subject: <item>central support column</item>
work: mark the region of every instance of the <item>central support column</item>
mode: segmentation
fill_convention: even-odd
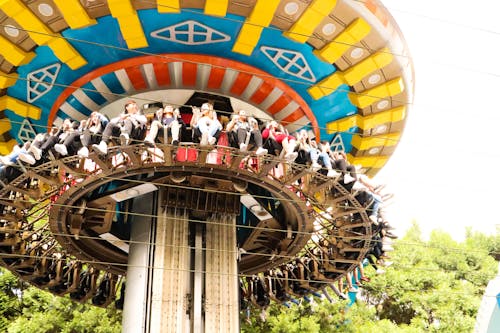
[[[207,219],[206,232],[206,242],[205,260],[206,264],[205,285],[205,332],[239,332],[239,293],[237,259],[236,232],[236,216],[232,215],[221,215],[217,214]]]
[[[196,223],[194,226],[194,245],[193,249],[194,255],[192,274],[193,280],[192,290],[191,323],[192,332],[204,332],[204,328],[203,305],[205,289],[205,266],[204,261],[205,257],[204,252],[204,229],[202,223]]]
[[[190,221],[188,213],[185,209],[163,207],[160,190],[155,210],[151,209],[151,212],[157,211],[155,222],[151,223],[144,218],[134,219],[131,240],[137,241],[136,245],[130,247],[129,260],[129,269],[127,273],[127,286],[125,297],[123,333],[176,332],[208,333],[217,332],[239,332],[239,298],[236,237],[236,215],[224,214],[213,214],[204,221]]]
[[[151,319],[152,332],[190,332],[190,321],[188,309],[190,305],[190,267],[189,224],[188,215],[184,210],[180,211],[160,209],[157,221],[155,248],[155,254],[153,264],[152,312]]]

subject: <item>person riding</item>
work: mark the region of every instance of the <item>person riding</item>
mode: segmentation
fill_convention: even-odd
[[[203,146],[209,145],[213,145],[217,142],[217,138],[220,133],[222,129],[222,126],[213,107],[212,103],[205,103],[201,105],[201,109],[198,113],[196,108],[193,108],[193,115],[192,124],[194,131],[194,136],[193,134],[195,140],[200,140],[200,145]]]
[[[103,132],[105,128],[109,121],[107,117],[100,112],[94,111],[87,120],[81,131],[80,140],[82,146],[77,153],[79,157],[83,158],[87,158],[89,156],[89,152],[88,147],[92,144],[96,144],[100,142]]]
[[[268,150],[262,147],[263,143],[262,135],[259,129],[257,121],[252,117],[248,117],[245,110],[240,110],[237,114],[232,117],[231,121],[227,124],[226,129],[228,132],[232,131],[236,136],[237,143],[239,147],[242,152],[246,151],[250,142],[254,143],[256,147],[257,145],[256,155],[260,155],[267,154]]]
[[[146,129],[147,120],[146,116],[140,111],[136,102],[130,99],[125,105],[125,111],[118,116],[112,119],[106,126],[102,135],[102,138],[99,144],[95,144],[92,146],[95,150],[104,155],[107,153],[108,144],[112,136],[119,136],[120,138],[121,145],[128,145],[131,137],[138,140],[140,135],[133,135],[133,133],[142,132]]]
[[[52,126],[47,133],[40,133],[36,135],[34,139],[31,143],[29,149],[25,152],[19,154],[18,159],[30,165],[34,165],[43,161],[48,157],[48,151],[52,150],[59,141],[62,134],[66,135],[74,129],[74,123],[70,118],[66,118],[60,127]]]
[[[262,137],[265,139],[269,138],[274,140],[281,145],[285,152],[285,157],[289,162],[293,162],[297,158],[298,154],[295,150],[296,146],[296,138],[293,136],[288,134],[288,131],[280,124],[276,121],[272,120],[264,130],[262,133]]]
[[[144,140],[146,145],[154,146],[155,141],[158,134],[160,132],[164,134],[169,134],[172,138],[172,144],[175,146],[179,144],[179,140],[180,132],[182,125],[182,120],[179,116],[179,110],[177,109],[174,111],[173,105],[168,104],[162,109],[160,109],[156,112],[155,117],[151,124],[149,133],[146,136]]]
[[[333,168],[329,154],[325,152],[319,150],[317,143],[314,138],[309,138],[308,134],[306,130],[301,130],[299,133],[298,146],[299,144],[299,151],[303,151],[307,159],[311,161],[311,170],[316,171],[320,170],[324,166],[328,170],[327,175],[329,177],[335,177],[339,175]]]

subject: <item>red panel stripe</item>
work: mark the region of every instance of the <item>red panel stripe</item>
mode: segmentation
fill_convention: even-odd
[[[298,109],[283,119],[282,119],[281,123],[282,123],[285,125],[292,123],[298,120],[304,116],[305,114],[302,109],[303,108],[298,108]]]
[[[365,7],[370,10],[373,14],[376,14],[377,6],[377,4],[372,0],[367,0],[365,3]]]
[[[195,63],[184,62],[182,65],[182,82],[184,86],[195,86],[196,82],[197,68],[197,64]]]
[[[389,20],[386,14],[375,1],[371,0],[367,0],[365,3],[365,7],[377,17],[384,26],[387,26]]]
[[[49,127],[53,122],[61,105],[67,100],[75,90],[94,79],[116,70],[130,68],[150,63],[154,64],[167,62],[168,63],[181,60],[183,62],[197,62],[204,63],[225,69],[230,68],[238,71],[251,73],[270,83],[261,85],[260,91],[256,93],[252,97],[252,103],[259,104],[267,97],[274,87],[278,88],[300,105],[301,109],[307,116],[314,130],[317,137],[321,136],[316,118],[306,101],[296,92],[290,87],[277,78],[271,77],[267,73],[246,64],[223,58],[218,58],[211,56],[196,54],[164,54],[160,56],[155,55],[126,59],[109,64],[83,75],[69,85],[57,98],[51,108],[47,123]],[[304,114],[300,114],[298,117],[294,115],[285,119],[298,119]],[[268,89],[270,91],[265,93]]]
[[[169,86],[171,83],[170,79],[170,75],[167,63],[154,63],[153,66],[158,86]]]
[[[129,67],[130,68],[125,68],[125,70],[131,82],[135,89],[136,90],[142,90],[147,88],[148,87],[147,83],[144,78],[143,75],[139,64],[139,66]]]
[[[389,20],[386,14],[384,13],[379,9],[379,10],[376,16],[377,16],[383,25],[383,26],[387,27]]]
[[[252,77],[252,75],[251,74],[243,73],[239,73],[232,86],[230,92],[235,95],[241,95],[246,88]]]
[[[285,95],[282,95],[266,110],[273,115],[280,111],[288,105],[290,104],[290,98]]]
[[[260,104],[267,98],[269,94],[273,91],[274,87],[266,82],[263,82],[260,86],[254,93],[251,97],[250,100],[256,104]]]
[[[216,89],[220,88],[221,85],[226,71],[225,68],[212,67],[210,73],[209,80],[208,78],[207,88],[210,89]]]

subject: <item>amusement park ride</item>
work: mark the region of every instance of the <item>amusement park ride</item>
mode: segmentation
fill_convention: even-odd
[[[235,332],[239,329],[240,286],[254,304],[264,307],[270,297],[278,302],[316,292],[354,270],[372,246],[372,222],[367,215],[367,204],[361,204],[339,175],[332,178],[271,153],[261,156],[226,145],[200,146],[187,139],[176,145],[160,141],[152,148],[140,141],[111,147],[105,156],[92,150],[87,159],[50,152],[33,166],[21,163],[6,167],[0,190],[0,264],[33,285],[78,301],[105,307],[124,298],[123,326],[124,332]],[[402,34],[384,6],[378,0],[0,0],[0,105],[3,111],[0,121],[0,154],[8,154],[15,145],[32,140],[38,134],[68,118],[83,120],[94,110],[113,118],[123,107],[125,99],[133,98],[145,107],[160,102],[178,105],[185,117],[186,107],[212,100],[220,116],[243,108],[260,120],[278,120],[291,134],[305,128],[311,136],[330,141],[335,149],[345,151],[351,164],[360,166],[359,172],[372,176],[382,168],[394,150],[401,135],[413,89],[413,68]]]

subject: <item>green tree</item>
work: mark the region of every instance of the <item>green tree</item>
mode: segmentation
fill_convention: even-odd
[[[284,306],[273,304],[267,309],[267,320],[263,321],[261,317],[261,310],[254,309],[248,321],[242,320],[242,324],[241,331],[256,333],[262,332],[285,333],[314,333],[345,332],[353,332],[346,316],[347,302],[341,301],[335,303],[331,303],[326,300],[320,300],[313,303],[304,302],[299,306],[291,303],[290,308]]]
[[[107,309],[100,308],[87,304],[81,304],[74,302],[67,297],[58,297],[37,288],[31,287],[27,284],[19,280],[11,273],[2,269],[0,273],[0,331],[12,333],[48,333],[52,332],[75,333],[93,332],[102,333],[116,333],[121,332],[121,311],[115,310],[112,306]]]
[[[480,301],[486,285],[496,274],[497,264],[492,255],[496,252],[497,236],[487,236],[478,233],[470,234],[464,242],[458,243],[447,234],[440,231],[434,231],[427,242],[422,239],[419,225],[415,223],[405,236],[394,244],[395,251],[391,253],[393,265],[387,269],[385,274],[377,275],[372,267],[367,267],[364,272],[371,277],[371,281],[364,284],[358,301],[345,312],[345,303],[339,301],[333,304],[326,301],[318,302],[317,306],[297,306],[279,311],[274,305],[268,310],[269,318],[264,324],[257,316],[251,318],[251,322],[241,325],[245,332],[400,332],[404,333],[423,332],[446,332],[459,333],[472,331]]]
[[[253,308],[249,318],[242,314],[241,332],[258,333],[262,332],[313,333],[319,332],[364,333],[393,332],[397,333],[442,332],[472,332],[478,307],[485,287],[489,280],[495,276],[497,267],[494,257],[499,253],[500,245],[499,236],[487,236],[483,234],[468,232],[466,240],[460,243],[455,241],[446,233],[434,231],[427,242],[422,239],[420,229],[415,222],[405,237],[395,242],[391,257],[395,264],[386,269],[386,274],[376,275],[374,268],[366,267],[365,274],[371,277],[371,281],[364,284],[358,300],[350,307],[343,301],[330,302],[316,298],[313,303],[302,302],[300,306],[293,304],[288,308],[273,302],[265,312],[268,320],[261,320],[261,310]],[[54,332],[73,333],[82,332],[113,333],[121,331],[121,312],[111,307],[104,309],[87,304],[76,303],[65,297],[59,297],[32,287],[19,280],[8,271],[0,270],[0,331],[12,333],[29,332]]]
[[[439,231],[433,231],[428,242],[416,239],[411,233],[395,244],[396,251],[392,255],[395,264],[393,268],[387,270],[386,274],[375,277],[366,287],[368,300],[376,307],[378,317],[389,320],[399,325],[404,325],[424,331],[469,332],[473,329],[475,317],[484,288],[489,280],[495,275],[496,267],[495,260],[489,255],[485,244],[478,243],[481,239],[471,239],[462,243],[455,242],[449,235]]]
[[[23,314],[22,313],[17,295],[19,292],[18,286],[19,282],[17,278],[12,274],[8,273],[2,269],[0,269],[0,331],[5,332],[11,321],[12,321],[19,316]]]

